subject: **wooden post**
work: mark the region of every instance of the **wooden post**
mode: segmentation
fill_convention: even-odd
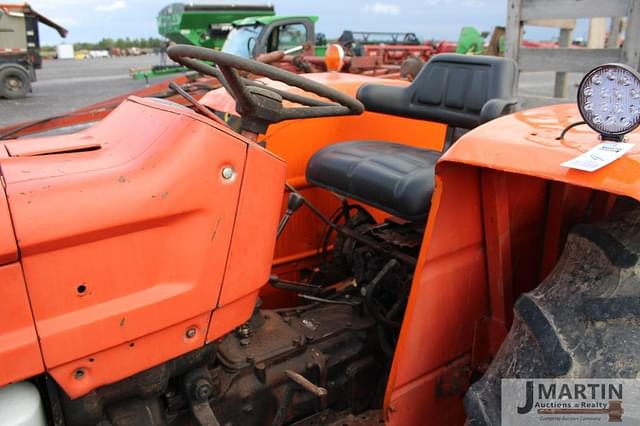
[[[505,34],[505,57],[517,61],[518,59],[518,54],[522,33],[521,8],[522,0],[508,0],[508,5],[507,24]]]
[[[559,98],[564,98],[568,97],[568,89],[567,72],[556,72],[555,78],[554,97]],[[561,28],[560,32],[559,43],[559,47],[569,47],[572,40],[573,30],[566,28]]]
[[[504,57],[514,60],[517,64],[518,60],[518,55],[522,33],[521,8],[522,0],[508,0],[507,25],[505,31],[505,48]],[[518,67],[518,71],[515,76],[515,86],[518,87],[520,71]]]
[[[637,69],[640,64],[640,0],[629,0],[629,7],[626,31],[624,44],[622,50],[622,61],[633,68]]]
[[[606,30],[606,18],[591,18],[589,25],[589,28],[587,46],[589,48],[605,48]]]

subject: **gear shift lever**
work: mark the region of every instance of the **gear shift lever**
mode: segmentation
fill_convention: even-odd
[[[304,198],[296,192],[290,192],[288,198],[287,209],[278,226],[277,233],[277,237],[279,238],[287,224],[294,212],[298,210],[302,206],[304,202]]]

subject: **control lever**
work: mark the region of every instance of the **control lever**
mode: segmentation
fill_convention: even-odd
[[[295,192],[290,192],[288,198],[287,209],[278,226],[277,233],[277,238],[279,238],[287,224],[294,212],[298,210],[304,203],[304,199],[299,193]]]
[[[285,385],[284,397],[273,421],[271,426],[282,426],[285,420],[288,415],[290,406],[295,392],[297,391],[296,387],[299,387],[309,392],[319,398],[323,402],[322,406],[324,407],[324,402],[328,392],[326,388],[320,387],[314,384],[300,374],[290,370],[285,370],[285,376],[293,383]]]
[[[174,82],[170,82],[168,87],[183,97],[193,105],[195,109],[203,115],[216,122],[228,128],[228,124],[221,119],[194,98],[181,87]]]
[[[326,388],[321,387],[314,384],[302,375],[291,370],[285,370],[285,374],[288,378],[301,387],[305,390],[311,393],[316,396],[321,398],[326,396],[328,392]]]
[[[322,286],[315,285],[299,282],[280,279],[277,275],[271,275],[269,278],[269,282],[271,286],[278,289],[285,290],[294,291],[306,294],[313,294],[311,295],[320,294],[323,290]]]

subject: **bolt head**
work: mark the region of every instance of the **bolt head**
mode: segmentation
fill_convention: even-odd
[[[198,381],[196,389],[196,395],[198,400],[201,401],[206,401],[213,393],[213,388],[211,384],[204,380]]]
[[[197,333],[197,331],[195,327],[190,327],[186,332],[186,337],[189,338],[194,338]]]
[[[234,180],[236,176],[236,172],[233,168],[229,166],[225,166],[221,171],[221,175],[224,180],[228,181],[232,181]]]
[[[84,368],[79,368],[74,371],[73,375],[75,380],[80,380],[85,376],[86,372]]]

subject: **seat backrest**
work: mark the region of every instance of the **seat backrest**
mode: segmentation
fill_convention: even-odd
[[[368,84],[361,87],[356,97],[365,105],[366,110],[445,123],[452,127],[471,129],[502,114],[512,112],[516,102],[516,81],[517,65],[513,60],[497,57],[454,54],[441,54],[433,56],[416,77],[412,84],[406,87],[396,87],[377,84]]]

